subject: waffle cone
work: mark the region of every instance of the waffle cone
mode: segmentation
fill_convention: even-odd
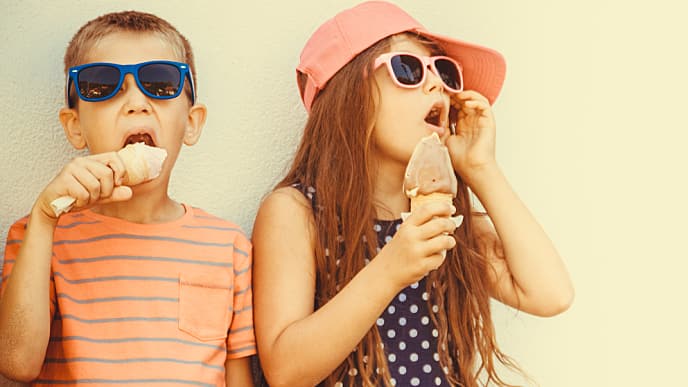
[[[444,202],[449,204],[453,204],[453,195],[446,193],[439,193],[435,192],[427,195],[418,195],[410,199],[410,206],[411,212],[427,203],[434,202]]]

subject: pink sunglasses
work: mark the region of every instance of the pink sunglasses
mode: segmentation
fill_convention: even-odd
[[[403,88],[416,88],[424,83],[426,76],[426,68],[428,68],[440,77],[445,87],[451,92],[457,93],[463,91],[463,82],[461,68],[459,64],[452,58],[445,56],[422,56],[405,52],[391,52],[380,55],[375,61],[374,66],[375,69],[385,64],[392,78],[397,85]]]

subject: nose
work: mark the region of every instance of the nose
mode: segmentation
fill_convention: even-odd
[[[434,70],[430,64],[428,64],[425,69],[426,73],[426,77],[425,82],[423,86],[425,92],[430,93],[436,90],[443,92],[445,88],[444,89],[444,84],[438,74],[436,74]]]
[[[149,113],[151,110],[151,106],[148,98],[139,88],[132,74],[126,74],[120,92],[122,93],[123,103],[123,109],[127,114],[140,113]]]

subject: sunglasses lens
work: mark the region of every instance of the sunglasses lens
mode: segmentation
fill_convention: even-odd
[[[140,68],[138,74],[141,85],[147,92],[154,96],[161,97],[172,97],[178,95],[181,82],[181,72],[176,66],[169,64],[159,63],[155,63],[144,66]]]
[[[414,56],[399,54],[390,59],[394,75],[397,81],[404,85],[417,85],[422,80],[423,74],[423,66],[420,60]]]
[[[435,62],[435,66],[442,80],[446,85],[455,90],[459,90],[462,89],[461,80],[457,66],[452,62],[446,59],[437,59]]]
[[[87,100],[104,98],[110,96],[117,91],[116,89],[118,85],[120,77],[119,69],[108,66],[98,65],[85,68],[79,71],[77,83],[81,95]]]

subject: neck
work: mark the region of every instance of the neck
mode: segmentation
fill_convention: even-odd
[[[390,160],[378,160],[375,175],[373,191],[373,198],[376,209],[376,217],[381,220],[391,220],[400,218],[401,212],[408,212],[410,207],[410,203],[408,198],[403,191],[403,183],[406,166]]]
[[[185,211],[183,206],[170,198],[167,194],[167,190],[151,190],[147,191],[142,187],[134,187],[132,199],[126,201],[103,204],[92,207],[92,211],[106,216],[113,217],[135,223],[147,224],[156,223],[162,223],[175,220],[183,216]]]

